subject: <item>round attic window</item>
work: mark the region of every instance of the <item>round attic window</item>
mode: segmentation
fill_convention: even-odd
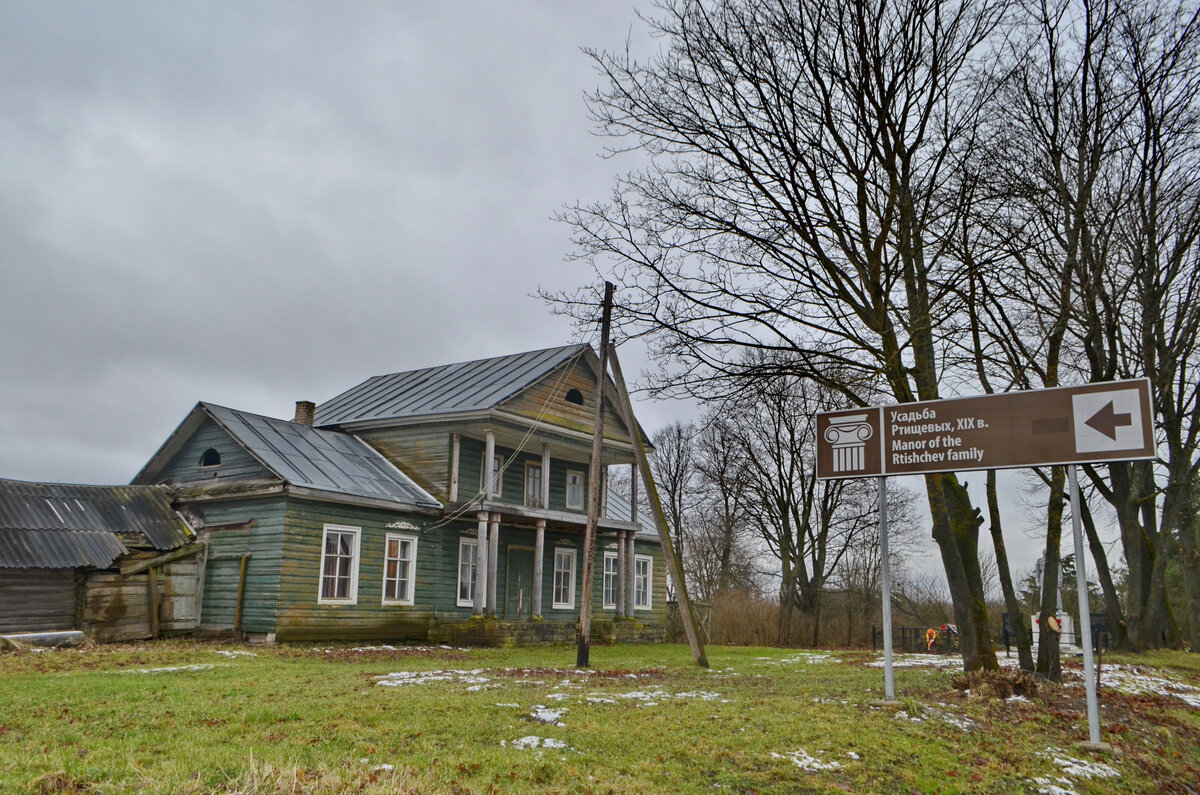
[[[584,403],[583,396],[580,390],[572,387],[566,394],[565,399],[567,402],[582,406]]]
[[[200,460],[200,466],[205,467],[211,467],[219,465],[221,460],[219,452],[213,448],[208,448],[203,453]]]

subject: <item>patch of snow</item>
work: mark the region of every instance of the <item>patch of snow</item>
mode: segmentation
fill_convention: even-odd
[[[395,672],[376,676],[376,684],[382,686],[396,687],[410,685],[420,685],[436,682],[451,681],[475,686],[467,689],[472,690],[480,690],[481,686],[490,684],[490,679],[482,674],[483,669],[476,669],[468,671],[457,670],[411,671]]]
[[[543,705],[534,705],[533,710],[530,716],[531,720],[546,724],[551,724],[559,726],[566,726],[560,721],[566,709],[555,710],[549,709]]]
[[[563,741],[552,738],[545,738],[534,735],[528,735],[512,742],[512,747],[523,750],[537,748],[560,749],[566,749],[570,747]],[[501,744],[506,746],[506,742],[502,740]]]
[[[840,769],[842,765],[836,761],[823,761],[809,754],[804,749],[783,753],[785,754],[771,753],[772,758],[789,760],[802,769],[811,772]]]
[[[197,664],[191,665],[163,667],[147,669],[134,669],[121,671],[118,673],[132,673],[143,674],[183,672],[209,670],[216,666],[213,664]]]
[[[214,652],[225,657],[234,658],[244,656],[254,657],[258,656],[256,653],[248,651],[242,650],[229,651],[225,650],[217,650]]]
[[[1031,780],[1031,783],[1037,788],[1036,791],[1039,795],[1078,795],[1070,780],[1063,778],[1051,779],[1042,777],[1038,777]]]
[[[1089,779],[1116,778],[1120,776],[1120,772],[1111,766],[1104,763],[1081,760],[1068,756],[1065,752],[1052,748],[1047,748],[1038,755],[1049,760],[1062,769],[1063,774],[1074,777]]]
[[[387,763],[382,763],[372,768],[372,771],[377,772],[390,772],[395,770],[394,765]]]
[[[1143,666],[1120,664],[1104,664],[1101,669],[1100,682],[1101,688],[1108,687],[1132,695],[1152,694],[1176,698],[1194,708],[1200,709],[1200,687],[1189,685],[1165,672]],[[1083,675],[1082,669],[1069,668],[1064,670],[1064,675],[1081,682]]]

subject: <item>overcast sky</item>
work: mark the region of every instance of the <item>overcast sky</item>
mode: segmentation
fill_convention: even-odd
[[[566,262],[569,229],[551,218],[564,204],[605,198],[622,163],[603,159],[582,96],[599,81],[581,47],[652,49],[628,2],[150,3],[0,2],[0,478],[122,484],[133,476],[198,400],[289,419],[297,399],[324,401],[373,375],[576,342],[570,323],[530,296],[538,289],[572,288],[594,277],[585,265]],[[695,413],[689,405],[641,402],[638,414],[650,429]],[[1031,567],[1041,548],[1016,536],[1015,565]],[[626,371],[644,367],[640,349],[623,350]]]
[[[0,359],[0,476],[38,481],[127,482],[198,400],[289,418],[297,399],[324,401],[372,375],[573,342],[571,325],[530,295],[538,289],[572,287],[593,277],[584,265],[567,263],[568,229],[550,218],[564,203],[605,197],[617,165],[601,159],[582,96],[599,82],[580,47],[621,48],[635,20],[632,3],[485,2],[407,3],[4,3],[0,7]],[[670,408],[652,405],[641,412],[651,427],[669,418]]]

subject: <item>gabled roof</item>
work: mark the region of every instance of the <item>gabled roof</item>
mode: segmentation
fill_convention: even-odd
[[[81,566],[105,568],[127,551],[119,536],[125,536],[128,540],[143,539],[156,549],[164,551],[177,548],[189,540],[189,529],[171,507],[170,489],[162,486],[103,486],[37,483],[0,479],[0,568],[70,568]]]
[[[577,344],[372,377],[317,407],[315,421],[318,426],[342,425],[366,421],[409,418],[469,412],[489,409],[534,383],[552,370],[590,350],[587,344]]]
[[[151,480],[207,417],[212,419],[264,466],[290,486],[341,495],[379,500],[424,508],[442,508],[441,503],[421,488],[370,446],[355,436],[201,402],[157,452],[138,475],[134,481]]]

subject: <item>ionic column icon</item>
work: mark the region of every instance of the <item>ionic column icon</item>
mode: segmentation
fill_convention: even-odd
[[[867,420],[869,415],[865,413],[838,417],[830,420],[830,424],[824,432],[824,437],[832,446],[833,472],[847,472],[860,471],[866,468],[865,454],[866,443],[873,435],[873,429]]]

